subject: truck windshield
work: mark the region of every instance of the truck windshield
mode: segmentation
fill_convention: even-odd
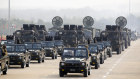
[[[54,46],[54,42],[45,42],[41,44],[43,45],[41,46],[46,47],[53,47]]]
[[[97,53],[98,49],[97,50],[97,46],[89,46],[90,53]]]
[[[75,53],[75,56],[78,57],[86,57],[87,55],[87,51],[83,49],[77,49]]]
[[[15,46],[6,46],[7,52],[10,53],[8,52],[13,52],[15,48]]]
[[[41,49],[41,44],[33,44],[33,48],[37,49]]]
[[[98,45],[99,50],[102,50],[103,48],[103,46],[102,45]]]
[[[63,44],[63,42],[61,41],[56,41],[55,44],[57,46],[62,46]]]
[[[26,46],[15,46],[15,51],[18,52],[24,52],[26,50],[25,47]]]
[[[63,57],[73,57],[74,55],[74,50],[69,50],[65,49],[63,53]]]
[[[25,44],[26,48],[28,49],[32,49],[32,44]]]

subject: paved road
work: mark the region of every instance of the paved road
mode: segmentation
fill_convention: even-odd
[[[102,66],[98,69],[97,70],[93,68],[91,72],[91,75],[86,78],[89,79],[140,79],[140,40],[136,40],[138,41],[132,42],[131,46],[120,55],[118,55],[114,54],[112,58],[108,58]],[[53,60],[50,58],[46,58],[45,63],[37,64],[39,63],[33,62],[31,63],[29,68],[22,69],[19,67],[18,66],[13,68],[13,67],[8,70],[8,73],[9,74],[0,76],[0,79],[62,79],[62,78],[59,77],[59,72],[58,70],[60,58],[59,56],[57,60]],[[77,78],[81,79],[86,77],[82,77],[82,74],[69,74],[63,78],[64,79],[73,79]]]

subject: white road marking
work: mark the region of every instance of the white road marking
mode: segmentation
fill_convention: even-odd
[[[127,54],[130,50],[125,50],[127,51],[124,51],[122,56],[115,62],[111,68],[112,69],[108,69],[110,70],[103,76],[103,79],[107,77],[112,71],[116,66],[116,65],[120,63],[120,62]],[[135,42],[134,46],[136,44]],[[128,49],[128,48],[127,47],[127,49]]]

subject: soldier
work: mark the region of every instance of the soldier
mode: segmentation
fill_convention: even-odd
[[[90,52],[88,48],[88,45],[85,45],[86,48],[88,52],[88,58],[90,56]]]
[[[8,54],[7,53],[6,46],[4,45],[2,45],[2,54],[3,56],[7,56]]]

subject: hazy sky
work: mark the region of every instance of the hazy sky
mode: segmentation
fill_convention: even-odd
[[[17,10],[18,9],[48,9],[46,10],[51,9],[55,10],[66,9],[75,9],[87,7],[91,8],[98,11],[103,10],[108,10],[117,12],[128,13],[129,11],[129,0],[11,0],[11,9]],[[131,0],[131,13],[136,14],[136,15],[140,14],[140,0]],[[0,9],[8,9],[8,1],[10,0],[0,0]]]

